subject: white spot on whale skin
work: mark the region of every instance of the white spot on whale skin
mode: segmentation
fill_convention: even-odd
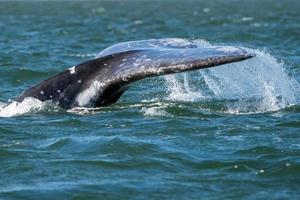
[[[44,91],[43,90],[39,92],[41,93],[39,94],[44,95]]]
[[[75,74],[76,72],[75,67],[76,69],[76,66],[72,66],[74,67],[69,68],[70,74]]]
[[[78,80],[78,83],[82,83],[82,80]]]
[[[90,106],[90,102],[98,96],[102,89],[105,85],[105,83],[101,83],[100,81],[94,81],[88,88],[81,92],[77,95],[76,100],[79,106],[83,107],[88,106]]]

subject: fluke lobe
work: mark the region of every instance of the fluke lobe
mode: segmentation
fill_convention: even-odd
[[[246,52],[245,50],[239,48],[226,46],[216,46],[203,48],[199,48],[194,42],[181,39],[157,39],[137,41],[122,43],[114,45],[104,50],[94,59],[70,68],[42,82],[23,92],[20,96],[15,99],[20,102],[27,97],[32,97],[44,101],[49,100],[65,109],[69,109],[75,107],[98,107],[108,105],[116,102],[132,82],[149,77],[207,68],[229,63],[240,61],[254,57],[254,54]]]

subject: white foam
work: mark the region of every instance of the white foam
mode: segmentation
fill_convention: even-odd
[[[168,116],[172,116],[170,114],[165,111],[160,107],[153,107],[149,108],[142,108],[142,110],[141,110],[144,114],[145,116],[154,117],[164,116],[164,117]]]
[[[95,114],[97,113],[104,112],[100,110],[102,109],[100,108],[95,108],[79,107],[75,107],[73,108],[72,108],[68,110],[67,111],[67,112],[79,115]]]
[[[45,106],[45,103],[37,99],[32,98],[28,97],[30,98],[26,98],[21,102],[20,103],[15,101],[12,102],[6,106],[5,105],[3,102],[1,106],[0,107],[0,117],[10,117],[22,115],[37,112],[43,110]]]
[[[147,103],[150,103],[148,104],[143,106],[141,110],[144,116],[155,117],[172,117],[172,115],[166,111],[164,109],[168,107],[168,104],[163,103],[161,102],[157,102],[151,103],[152,101],[151,101]],[[146,102],[148,101],[144,101],[142,102]]]

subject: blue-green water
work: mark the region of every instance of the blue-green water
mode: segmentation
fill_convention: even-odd
[[[151,78],[133,84],[117,103],[108,107],[91,110],[83,109],[68,111],[33,100],[2,109],[0,115],[0,199],[298,199],[300,195],[300,97],[299,93],[300,67],[300,13],[300,4],[298,0],[282,1],[260,0],[250,1],[187,1],[79,2],[0,2],[0,99],[2,106],[29,87],[66,68],[93,58],[103,49],[113,44],[131,40],[174,37],[196,40],[199,46],[216,45],[231,45],[245,47],[256,53],[257,57],[251,60],[201,71],[171,76]]]

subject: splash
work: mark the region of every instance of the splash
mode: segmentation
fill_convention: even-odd
[[[248,52],[256,53],[256,57],[246,61],[213,68],[205,70],[201,70],[183,74],[169,75],[165,77],[168,94],[167,99],[178,101],[211,101],[213,99],[217,102],[223,101],[222,110],[211,110],[233,114],[256,113],[277,111],[286,107],[300,104],[300,99],[299,92],[300,86],[296,79],[288,75],[284,67],[284,63],[280,63],[272,56],[264,51],[247,49]],[[206,47],[211,45],[206,41],[196,40],[197,47]]]
[[[22,102],[18,102],[14,101],[8,104],[8,105],[4,103],[1,102],[0,105],[0,117],[10,117],[21,116],[21,115],[37,113],[44,111],[51,112],[59,110],[58,106],[52,104],[48,102],[43,102],[39,100],[34,98],[28,97],[29,98],[25,98]]]

